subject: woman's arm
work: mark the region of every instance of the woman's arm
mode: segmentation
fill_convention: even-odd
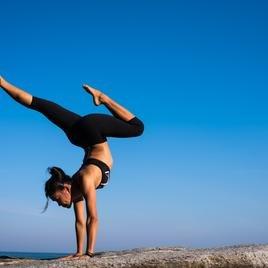
[[[83,176],[81,180],[81,184],[82,192],[86,202],[87,218],[86,224],[87,232],[87,247],[86,252],[89,253],[93,253],[96,241],[97,234],[98,228],[98,218],[96,200],[96,191],[94,183],[94,181],[90,175],[88,174]]]
[[[77,244],[77,250],[76,254],[83,254],[84,240],[86,228],[86,224],[84,214],[84,203],[83,199],[76,202],[74,202],[75,221],[76,238]]]
[[[83,257],[84,237],[85,236],[86,224],[84,214],[84,204],[83,199],[78,199],[80,200],[74,201],[75,225],[76,235],[77,246],[77,250],[75,254],[68,255],[63,257],[57,258],[57,260],[61,260],[74,259]]]

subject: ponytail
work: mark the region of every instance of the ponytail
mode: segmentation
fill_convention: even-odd
[[[47,169],[51,176],[45,183],[44,187],[45,195],[47,199],[46,205],[41,213],[43,213],[47,210],[49,201],[49,198],[58,190],[62,190],[64,186],[64,183],[68,183],[70,184],[72,180],[70,177],[71,176],[66,175],[64,171],[60,168],[55,166],[51,167],[50,167]]]

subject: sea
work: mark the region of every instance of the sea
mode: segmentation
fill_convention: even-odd
[[[43,260],[43,259],[47,260],[55,258],[63,257],[64,256],[70,255],[73,253],[54,253],[36,252],[13,252],[7,251],[9,252],[0,251],[0,262],[1,260],[1,259],[10,258],[25,258],[30,259]]]

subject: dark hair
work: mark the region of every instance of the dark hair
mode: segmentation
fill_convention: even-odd
[[[62,190],[64,187],[64,183],[69,183],[70,185],[72,180],[70,176],[66,175],[64,171],[61,168],[57,167],[53,166],[55,167],[50,167],[47,169],[51,176],[45,183],[44,187],[45,193],[47,200],[45,207],[41,213],[43,213],[47,210],[48,206],[49,198],[58,190]]]

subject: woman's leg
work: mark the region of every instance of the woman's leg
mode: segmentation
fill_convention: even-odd
[[[53,123],[59,127],[65,132],[69,130],[73,123],[82,117],[81,116],[70,111],[55,103],[51,101],[33,96],[25,91],[11,84],[5,80],[0,76],[0,86],[15,100],[28,108],[35,110],[41,113],[49,119]]]
[[[100,91],[93,88],[87,85],[82,86],[93,96],[94,101],[95,105],[104,104],[111,112],[115,116],[105,115],[100,115],[90,116],[92,121],[95,121],[93,125],[97,126],[97,128],[100,132],[103,137],[132,137],[139,136],[143,133],[144,129],[144,125],[142,121],[122,106]]]
[[[15,100],[25,106],[29,106],[31,104],[32,100],[32,95],[17,87],[11,84],[1,77],[0,78],[0,86]]]
[[[93,96],[94,102],[97,106],[101,104],[104,104],[108,109],[115,117],[125,121],[128,121],[135,117],[132,113],[122,106],[106,95],[100,91],[91,87],[88,85],[83,85],[84,89]]]
[[[144,127],[143,123],[139,118],[135,117],[126,122],[111,115],[105,114],[90,114],[83,117],[79,123],[80,131],[82,133],[84,133],[84,137],[93,144],[100,143],[106,141],[106,137],[110,137],[125,138],[140,136],[144,131]]]

